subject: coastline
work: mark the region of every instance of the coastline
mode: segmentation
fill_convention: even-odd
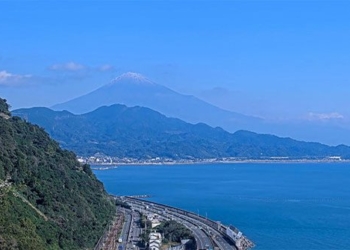
[[[120,195],[151,195],[149,200],[191,211],[238,228],[256,244],[256,249],[280,249],[284,247],[294,249],[300,249],[299,242],[303,245],[303,249],[328,249],[332,248],[345,249],[350,238],[347,222],[349,217],[348,209],[349,205],[349,192],[346,184],[350,169],[346,163],[342,164],[323,163],[315,164],[260,164],[248,163],[227,165],[221,164],[216,165],[148,166],[121,166],[114,170],[98,171],[93,171],[99,180],[103,182],[109,193]],[[339,237],[340,241],[334,241],[335,233]]]
[[[251,163],[260,164],[269,164],[273,163],[280,164],[298,164],[298,163],[302,164],[309,163],[313,164],[324,163],[340,164],[345,163],[350,163],[350,159],[339,160],[321,159],[291,159],[275,160],[267,159],[269,160],[255,159],[249,159],[245,160],[241,160],[219,161],[221,160],[213,161],[204,161],[206,160],[198,161],[190,161],[182,160],[178,161],[150,162],[145,161],[135,162],[115,162],[111,163],[91,162],[84,162],[92,166],[103,166],[103,169],[99,169],[95,168],[97,170],[104,170],[117,168],[119,166],[151,166],[170,165],[168,166],[175,165],[185,165],[216,164],[247,164]]]

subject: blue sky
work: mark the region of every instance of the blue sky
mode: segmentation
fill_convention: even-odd
[[[37,106],[50,106],[76,97],[102,86],[118,75],[129,71],[138,72],[159,83],[186,94],[193,94],[224,108],[243,113],[274,119],[340,119],[347,120],[350,115],[350,41],[350,1],[60,1],[0,1],[0,96],[7,98],[13,108]]]

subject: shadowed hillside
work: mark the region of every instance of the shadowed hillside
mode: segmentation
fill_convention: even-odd
[[[60,142],[62,146],[73,151],[82,156],[87,156],[100,153],[116,157],[127,157],[139,159],[147,159],[157,157],[165,157],[175,159],[210,158],[219,157],[242,157],[258,159],[263,159],[267,157],[315,158],[321,158],[336,155],[346,158],[350,158],[350,148],[346,146],[331,147],[323,144],[298,141],[288,138],[282,138],[271,135],[258,134],[247,131],[238,131],[232,134],[220,128],[214,128],[202,123],[193,125],[177,119],[167,117],[148,108],[136,107],[129,108],[123,105],[114,105],[107,107],[102,107],[92,112],[80,115],[75,115],[66,111],[55,111],[45,108],[36,108],[15,110],[14,114],[18,115],[45,128],[51,136]]]
[[[0,116],[0,249],[91,249],[102,234],[103,230],[114,213],[115,209],[108,197],[101,182],[97,180],[88,165],[80,165],[77,161],[74,153],[61,149],[57,142],[53,141],[43,129],[27,122],[18,117],[11,117],[5,118]],[[5,99],[0,99],[0,113],[10,115]]]

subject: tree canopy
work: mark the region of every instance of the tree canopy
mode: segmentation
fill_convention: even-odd
[[[238,157],[254,159],[265,159],[269,157],[309,158],[324,158],[330,156],[340,156],[344,158],[350,158],[350,147],[344,146],[331,147],[323,144],[298,141],[288,138],[283,138],[271,135],[261,134],[241,130],[234,133],[230,133],[220,128],[214,128],[202,123],[196,124],[190,124],[175,118],[169,118],[151,109],[140,107],[127,107],[123,105],[114,105],[107,107],[102,107],[92,112],[80,115],[75,115],[66,111],[55,111],[45,108],[36,108],[16,110],[13,113],[41,126],[65,148],[72,150],[80,156],[91,156],[97,153],[101,153],[109,156],[122,158],[147,159],[158,157],[176,159],[198,159],[232,157]]]
[[[96,179],[89,166],[80,164],[76,159],[76,155],[69,151],[61,149],[58,143],[52,140],[42,128],[27,122],[18,117],[12,117],[8,119],[0,118],[0,249],[91,249],[102,234],[105,227],[112,217],[115,211],[115,207],[108,197],[101,182]],[[9,107],[4,99],[0,99],[0,108],[2,113],[9,114]]]

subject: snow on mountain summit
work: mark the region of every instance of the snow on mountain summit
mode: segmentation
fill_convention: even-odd
[[[155,83],[146,77],[141,74],[133,72],[127,72],[115,78],[111,81],[109,85],[117,84],[120,83],[124,82],[133,84],[148,85],[155,85]]]

